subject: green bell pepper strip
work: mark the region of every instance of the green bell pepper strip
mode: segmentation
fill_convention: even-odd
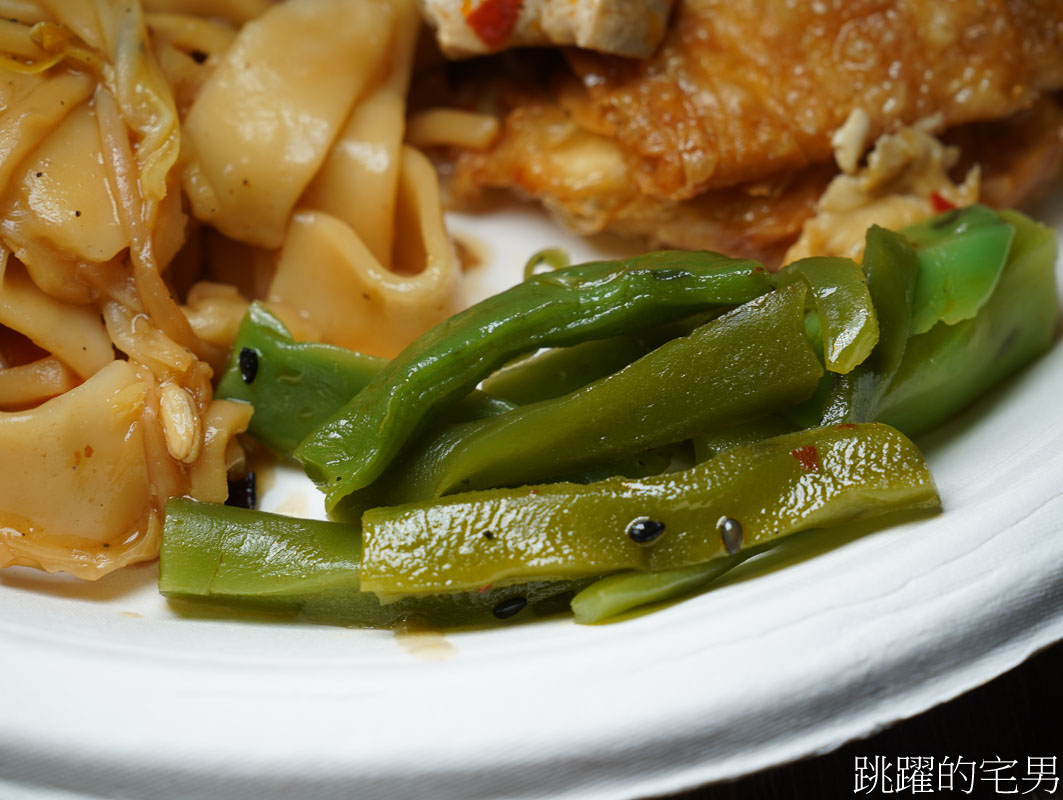
[[[548,248],[535,252],[526,262],[522,273],[525,280],[541,272],[566,268],[571,265],[571,259],[567,251],[561,248]]]
[[[884,425],[869,423],[802,431],[730,450],[686,471],[639,480],[614,478],[591,485],[557,484],[474,492],[434,501],[374,509],[363,514],[364,550],[361,578],[362,589],[386,597],[459,591],[503,582],[577,578],[631,569],[649,572],[692,566],[799,531],[905,509],[938,507],[939,498],[922,455],[902,434]],[[649,542],[635,541],[648,530],[659,534]],[[742,534],[735,540],[735,524]]]
[[[714,253],[663,251],[618,262],[597,262],[539,274],[505,292],[482,301],[427,332],[396,357],[361,392],[303,442],[294,452],[312,479],[324,490],[330,509],[343,497],[375,480],[430,413],[468,393],[477,383],[513,357],[542,347],[567,345],[593,338],[604,338],[643,328],[703,309],[746,302],[770,290],[771,283],[764,269],[753,261],[730,259]]]
[[[277,453],[290,455],[296,446],[319,425],[325,414],[340,407],[369,383],[387,361],[323,343],[296,342],[282,322],[260,303],[251,304],[240,325],[230,358],[230,365],[220,380],[215,393],[215,397],[251,403],[255,408],[247,432]],[[253,359],[253,370],[248,372],[248,358]]]
[[[669,601],[696,592],[761,551],[759,547],[727,557],[722,557],[688,567],[649,573],[623,572],[601,578],[580,591],[570,600],[574,621],[580,624],[593,624],[642,606]]]
[[[878,322],[863,270],[856,262],[846,258],[815,257],[802,259],[783,268],[775,277],[777,287],[801,278],[807,283],[818,318],[822,338],[824,363],[827,370],[836,373],[848,373],[865,359],[877,343],[879,336]]]
[[[735,447],[743,446],[772,437],[795,432],[797,428],[790,420],[780,414],[773,414],[746,422],[717,432],[699,433],[691,437],[694,450],[694,461],[700,463]]]
[[[252,403],[255,409],[248,432],[276,453],[287,456],[305,436],[338,409],[380,369],[386,360],[325,344],[296,342],[282,322],[261,303],[252,303],[239,329],[227,371],[221,376],[216,397]],[[639,337],[619,337],[585,343],[597,346],[593,358],[578,346],[546,352],[547,363],[567,373],[558,386],[580,386],[591,380],[604,365],[615,364],[618,353],[625,365],[647,351],[651,345]],[[651,451],[618,461],[595,465],[569,477],[586,482],[617,474],[633,477],[659,473],[668,466],[670,459],[666,453]],[[481,419],[511,410],[516,406],[507,400],[475,390],[432,420],[434,424],[442,426]],[[519,398],[544,383],[539,365],[510,383],[511,394]],[[247,349],[255,354],[255,375],[247,382],[241,362]],[[613,343],[616,351],[610,355],[603,346]]]
[[[392,505],[466,490],[527,483],[570,475],[574,471],[687,439],[698,432],[725,429],[746,420],[773,413],[809,396],[823,371],[805,335],[803,320],[805,287],[798,283],[755,299],[696,329],[690,336],[673,339],[622,370],[561,398],[527,405],[489,419],[444,428],[409,449],[379,481],[351,497],[342,510],[346,514],[378,505]]]
[[[535,612],[554,598],[563,599],[587,585],[587,581],[554,582],[410,599],[384,605],[375,595],[360,590],[359,581],[362,544],[359,526],[294,518],[177,498],[168,502],[160,558],[159,590],[171,599],[227,606],[234,609],[297,616],[307,621],[363,627],[387,627],[410,617],[421,617],[437,625],[452,626],[496,621],[493,611],[499,603],[519,594]]]
[[[284,324],[261,303],[253,302],[241,323],[231,352],[229,367],[221,377],[215,393],[215,397],[250,403],[255,408],[247,432],[278,454],[289,456],[300,442],[367,385],[386,363],[385,359],[322,343],[295,341]],[[473,390],[448,412],[450,422],[477,419],[513,409],[513,404]]]
[[[555,348],[533,354],[498,371],[483,381],[481,385],[486,394],[520,405],[560,397],[621,369],[649,352],[654,346],[647,337],[631,335],[589,341],[563,348]]]
[[[865,361],[848,374],[833,377],[830,390],[822,405],[821,424],[873,421],[877,416],[879,404],[901,364],[910,334],[913,297],[920,269],[915,250],[905,236],[873,225],[867,232],[863,260],[863,269],[866,274],[868,288],[879,319],[879,340]]]
[[[920,267],[914,293],[911,332],[913,336],[928,331],[939,321],[951,325],[972,318],[992,295],[1006,263],[1015,230],[1005,217],[982,205],[974,205],[941,214],[931,219],[904,229],[902,233],[914,243]]]
[[[1000,214],[1016,230],[1007,263],[993,293],[974,318],[951,325],[939,325],[909,340],[902,361],[878,409],[878,418],[896,427],[915,437],[953,416],[993,386],[1052,347],[1059,311],[1055,271],[1057,249],[1056,232],[1016,212],[1005,211]]]

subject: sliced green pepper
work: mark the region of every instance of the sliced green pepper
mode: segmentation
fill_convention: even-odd
[[[718,431],[695,434],[692,438],[695,462],[700,463],[727,450],[796,431],[795,425],[782,415],[774,414],[745,422],[735,426]]]
[[[901,434],[885,425],[872,424],[839,426],[786,435],[727,451],[687,471],[640,480],[612,479],[589,485],[559,484],[475,492],[436,501],[369,510],[363,517],[365,548],[361,577],[363,590],[390,596],[456,591],[509,581],[584,577],[628,569],[655,571],[691,566],[795,532],[903,509],[937,507],[939,500],[927,466],[917,448]]]
[[[279,455],[290,456],[297,445],[323,422],[345,405],[352,396],[362,390],[388,361],[324,343],[295,341],[284,324],[260,302],[251,304],[240,326],[231,353],[229,367],[220,379],[215,397],[251,403],[255,408],[247,432]],[[474,390],[451,410],[449,422],[483,418],[512,409],[513,404]]]
[[[686,567],[656,572],[625,572],[607,576],[582,589],[570,602],[575,622],[582,624],[592,624],[645,605],[667,601],[699,590],[759,552],[758,548],[751,549],[728,557],[715,558],[707,562]]]
[[[507,291],[479,303],[426,333],[390,362],[369,385],[298,447],[295,454],[325,493],[330,509],[341,497],[376,480],[428,414],[468,393],[477,383],[511,358],[544,346],[559,346],[626,333],[708,308],[746,302],[769,291],[771,283],[762,267],[752,261],[731,259],[712,253],[663,251],[620,262],[598,262],[537,275]]]
[[[1008,261],[994,292],[974,318],[951,325],[939,325],[908,341],[903,359],[880,406],[878,418],[914,436],[940,424],[976,400],[983,393],[1051,347],[1059,312],[1055,273],[1057,245],[1055,232],[1015,211],[1004,211],[1001,215],[1016,230]]]
[[[565,348],[556,348],[534,354],[497,372],[482,382],[482,388],[487,393],[519,405],[560,397],[621,369],[650,351],[653,346],[646,337],[630,335],[588,341]]]
[[[776,275],[776,285],[783,285],[799,278],[807,283],[817,313],[822,340],[824,362],[827,370],[836,373],[848,373],[865,359],[880,338],[877,317],[862,269],[856,262],[846,258],[816,257],[802,259],[787,266]]]
[[[307,621],[367,627],[387,626],[414,615],[445,626],[481,623],[498,618],[494,610],[517,593],[534,609],[552,598],[566,596],[583,587],[587,582],[534,583],[522,586],[410,599],[383,605],[375,595],[360,590],[359,581],[362,544],[359,526],[294,518],[177,498],[168,502],[160,558],[159,592],[173,599],[221,604],[236,609],[297,615]]]
[[[350,497],[353,509],[407,502],[469,489],[521,484],[564,476],[575,470],[683,440],[698,432],[721,429],[780,410],[810,395],[823,371],[805,336],[803,321],[805,287],[799,283],[760,297],[696,329],[690,336],[671,340],[624,369],[564,397],[523,406],[490,419],[445,428],[409,450],[378,483]]]
[[[972,318],[991,296],[1007,260],[1014,233],[1014,227],[998,213],[982,205],[975,205],[946,213],[904,229],[902,233],[915,244],[920,267],[914,294],[911,332],[913,336],[929,331],[939,320],[950,326]]]
[[[873,225],[866,234],[863,265],[869,291],[877,312],[879,323],[879,341],[865,361],[848,374],[834,377],[829,392],[822,405],[821,424],[873,421],[877,416],[879,404],[902,361],[910,334],[913,297],[920,270],[915,250],[903,235]]]
[[[222,376],[216,391],[216,397],[251,403],[255,408],[248,430],[251,435],[278,453],[288,455],[328,414],[332,413],[368,384],[387,361],[328,344],[296,342],[281,321],[259,302],[252,303],[240,326],[231,354],[229,368]]]

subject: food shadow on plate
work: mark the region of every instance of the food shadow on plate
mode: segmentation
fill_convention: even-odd
[[[13,567],[0,571],[0,587],[9,588],[65,599],[89,602],[109,602],[134,595],[156,584],[158,577],[157,561],[129,566],[106,575],[95,581],[88,581],[63,573],[48,573],[25,567]]]

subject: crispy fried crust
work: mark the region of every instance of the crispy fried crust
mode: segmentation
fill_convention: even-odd
[[[982,162],[985,198],[996,205],[1015,205],[1058,171],[1062,149],[1060,108],[1046,94],[1063,85],[1063,1],[965,0],[946,4],[933,0],[821,0],[681,0],[664,46],[651,60],[640,62],[567,50],[567,65],[554,70],[548,89],[539,59],[532,79],[499,78],[500,69],[491,70],[491,94],[504,118],[503,133],[491,150],[458,154],[450,187],[459,204],[470,200],[483,188],[508,188],[538,200],[579,232],[613,231],[673,246],[710,248],[775,260],[794,239],[835,171],[830,136],[857,106],[868,112],[867,144],[884,131],[939,115],[939,127],[963,150],[964,164]]]
[[[857,106],[869,113],[871,139],[893,126],[941,113],[945,127],[1001,118],[1030,105],[1039,92],[1063,86],[1063,4],[1057,0],[893,0],[688,0],[679,4],[666,42],[653,58],[640,62],[573,51],[567,56],[583,90],[568,89],[564,104],[582,125],[612,138],[620,147],[643,193],[662,199],[684,199],[709,189],[726,187],[831,159],[830,136]]]
[[[831,163],[783,171],[769,179],[708,191],[686,201],[663,201],[641,194],[628,178],[627,167],[608,140],[580,129],[557,107],[532,106],[510,116],[507,132],[490,154],[463,153],[450,183],[458,204],[472,205],[482,187],[508,188],[538,200],[574,229],[587,234],[603,230],[645,238],[654,245],[717,250],[775,264],[797,237],[804,222],[815,213],[817,200],[837,171]],[[1001,121],[961,126],[950,131],[946,140],[961,148],[962,159],[953,172],[959,179],[975,162],[981,166],[982,200],[997,207],[1019,206],[1055,180],[1063,160],[1063,109],[1047,95],[1030,109]]]

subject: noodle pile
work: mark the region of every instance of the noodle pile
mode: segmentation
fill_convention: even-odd
[[[234,436],[249,423],[250,406],[212,398],[211,376],[221,366],[249,299],[265,299],[296,334],[387,356],[456,309],[459,272],[443,226],[435,173],[426,158],[403,142],[406,91],[419,22],[412,0],[29,0],[0,2],[0,112],[0,526],[0,566],[25,565],[92,578],[156,555],[166,499],[180,494],[215,503],[226,500],[228,473],[242,468],[243,453]]]

